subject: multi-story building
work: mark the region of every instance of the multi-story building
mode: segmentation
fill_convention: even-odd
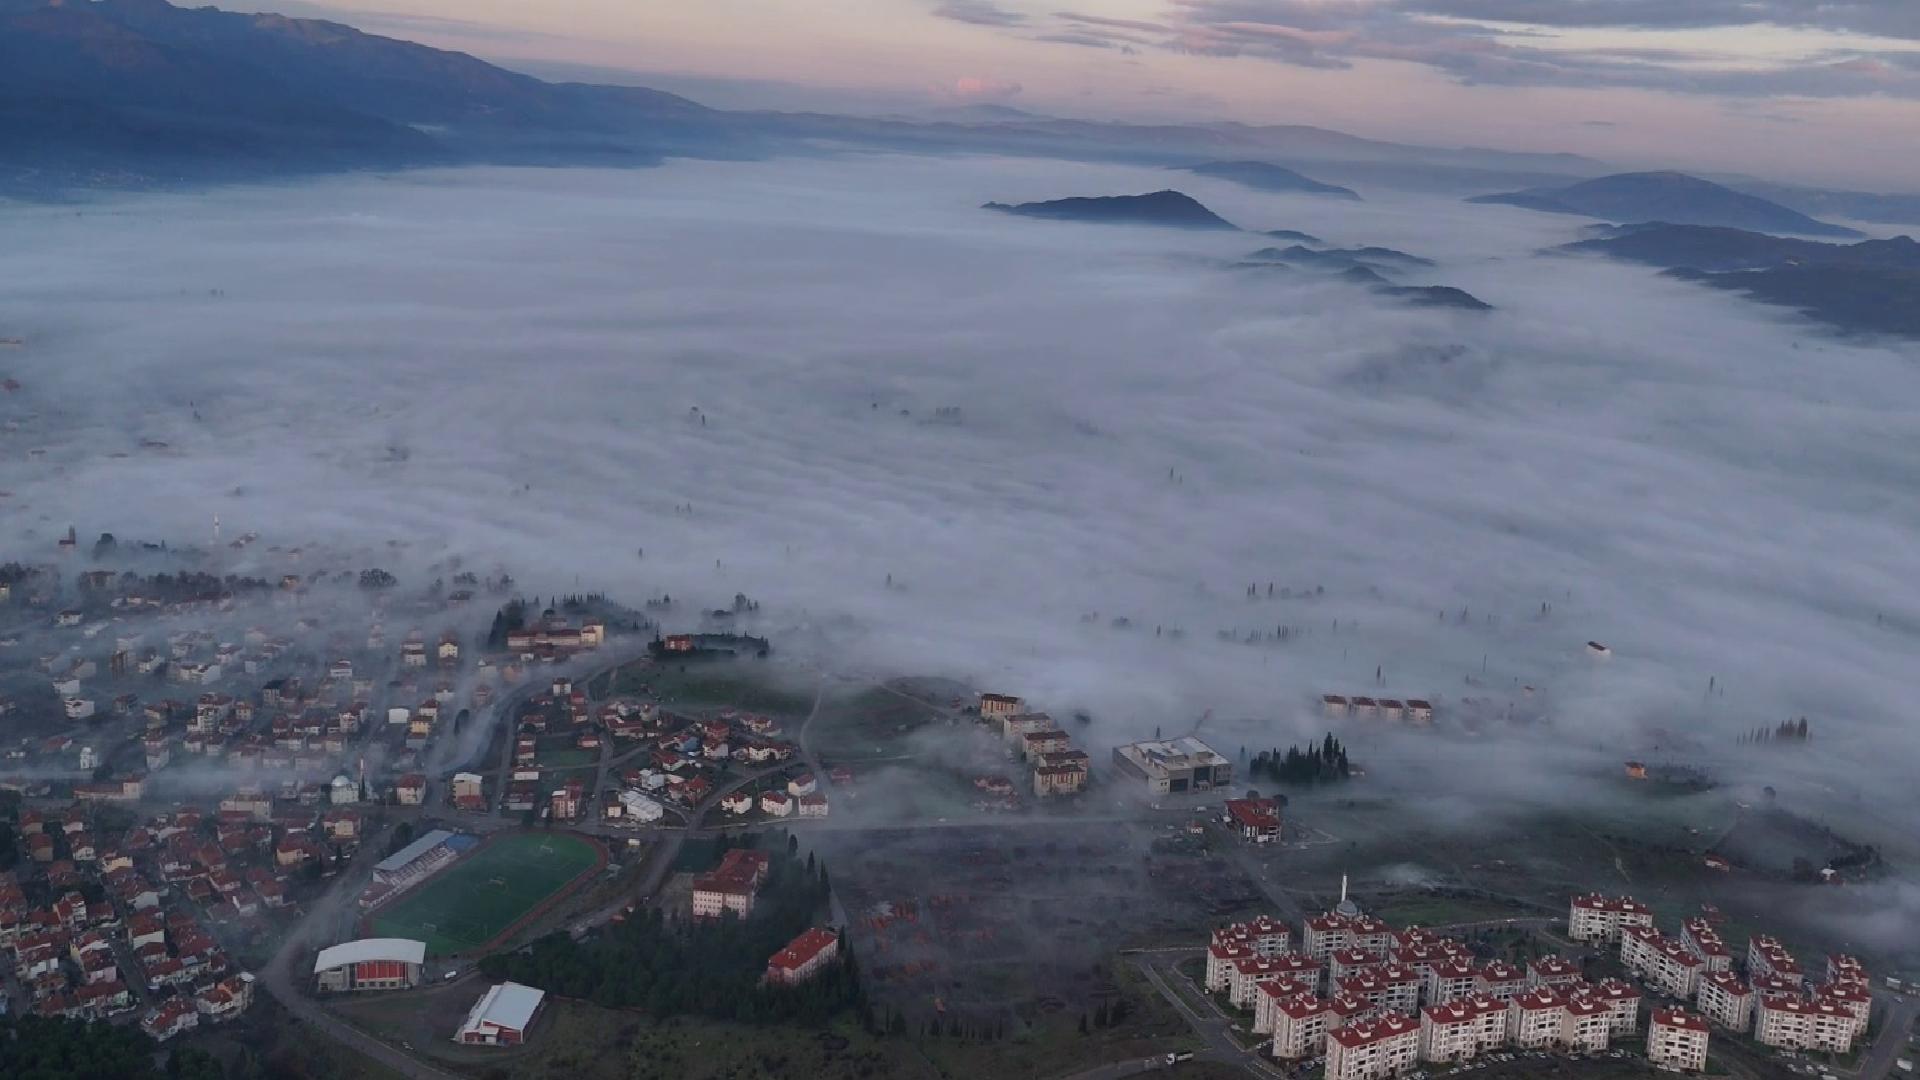
[[[1700,981],[1697,998],[1697,1009],[1710,1021],[1723,1027],[1737,1031],[1747,1031],[1752,1027],[1756,993],[1744,980],[1729,970],[1707,973]]]
[[[1548,954],[1532,959],[1527,966],[1527,984],[1528,988],[1549,987],[1565,987],[1580,983],[1583,978],[1581,968],[1576,964],[1558,955]]]
[[[1804,981],[1804,974],[1798,962],[1778,940],[1769,935],[1758,935],[1750,938],[1747,958],[1748,976],[1771,975],[1797,983]]]
[[[1425,971],[1424,986],[1426,1000],[1430,1003],[1443,1003],[1470,996],[1475,993],[1478,980],[1477,968],[1465,957],[1455,957],[1434,963]]]
[[[1507,1003],[1480,994],[1426,1006],[1421,1012],[1419,1057],[1424,1061],[1437,1062],[1464,1061],[1505,1044],[1508,1024]]]
[[[1382,966],[1387,963],[1386,958],[1377,953],[1353,948],[1341,948],[1330,953],[1326,959],[1327,970],[1329,977],[1334,983],[1364,971]]]
[[[1020,697],[991,693],[981,693],[978,708],[980,716],[984,719],[1008,716],[1021,712],[1025,704]]]
[[[1205,791],[1228,786],[1232,783],[1233,773],[1232,763],[1195,737],[1184,737],[1169,741],[1148,741],[1122,745],[1113,750],[1113,759],[1120,772],[1145,781],[1149,791],[1158,794],[1174,794],[1192,791]]]
[[[758,888],[765,879],[769,868],[769,858],[766,852],[737,848],[727,851],[717,869],[695,877],[692,900],[692,913],[695,918],[719,918],[727,911],[743,919],[751,914]]]
[[[1682,1000],[1690,1000],[1695,996],[1701,974],[1706,970],[1706,963],[1679,940],[1669,938],[1651,927],[1630,927],[1623,932],[1621,939],[1621,961],[1628,969],[1661,992]]]
[[[1420,1041],[1420,1027],[1407,1016],[1399,1013],[1390,1013],[1381,1017],[1358,1020],[1328,1031],[1325,1080],[1380,1080],[1410,1072],[1417,1064]]]
[[[1584,894],[1573,897],[1570,907],[1568,933],[1574,941],[1592,941],[1617,942],[1625,928],[1631,926],[1651,926],[1654,918],[1649,908],[1627,896],[1611,897],[1598,894]]]
[[[1559,1041],[1561,1046],[1581,1054],[1597,1054],[1605,1051],[1612,1035],[1613,1020],[1610,1005],[1586,992],[1571,994],[1564,1003]]]
[[[1809,992],[1810,998],[1815,1001],[1831,1003],[1848,1010],[1862,1025],[1863,1029],[1871,1014],[1872,996],[1864,984],[1848,983],[1826,983],[1812,987]]]
[[[1207,992],[1216,993],[1229,989],[1234,963],[1239,960],[1253,958],[1258,955],[1252,944],[1229,940],[1224,941],[1217,939],[1209,943],[1204,985]]]
[[[1561,1040],[1566,1001],[1566,996],[1551,986],[1536,986],[1508,1001],[1508,1018],[1507,1037],[1510,1044],[1523,1049],[1539,1049],[1551,1047]]]
[[[1865,1026],[1849,1009],[1833,1003],[1794,998],[1756,995],[1754,1038],[1762,1044],[1790,1050],[1826,1050],[1842,1056],[1850,1052],[1854,1040]]]
[[[1302,929],[1302,951],[1307,955],[1324,963],[1330,963],[1333,953],[1350,948],[1351,929],[1352,919],[1346,915],[1330,912],[1305,920]]]
[[[1469,957],[1470,953],[1461,945],[1453,940],[1432,935],[1427,935],[1417,940],[1403,942],[1398,939],[1406,935],[1396,935],[1388,950],[1388,957],[1395,962],[1414,969],[1424,977],[1434,966],[1453,959]]]
[[[1749,977],[1748,984],[1759,998],[1779,997],[1799,998],[1804,996],[1805,986],[1798,980],[1775,975],[1754,973]]]
[[[1701,1071],[1706,1067],[1710,1034],[1706,1021],[1700,1016],[1675,1008],[1655,1009],[1650,1022],[1647,1049],[1648,1060],[1655,1066],[1689,1072]]]
[[[1265,957],[1271,957],[1291,952],[1291,929],[1284,923],[1264,914],[1243,922],[1230,924],[1213,931],[1211,938],[1212,943],[1232,942],[1251,946],[1256,954]]]
[[[1312,997],[1314,992],[1311,988],[1287,979],[1276,977],[1257,982],[1254,989],[1254,1018],[1252,1030],[1255,1034],[1272,1035],[1276,1029],[1278,1008],[1282,1002],[1304,995]]]
[[[1243,839],[1256,843],[1269,843],[1280,839],[1282,827],[1276,800],[1272,799],[1249,798],[1229,800],[1225,803],[1226,817],[1229,824]]]
[[[1294,1060],[1320,1055],[1325,1049],[1327,1036],[1333,1016],[1331,1003],[1309,992],[1274,1000],[1271,1019],[1273,1035],[1272,1052],[1276,1058]]]
[[[768,983],[791,986],[804,982],[817,974],[839,955],[839,936],[832,930],[816,927],[805,931],[769,959],[765,978]]]
[[[1363,913],[1357,913],[1351,917],[1347,932],[1349,947],[1384,954],[1394,945],[1395,931],[1385,921]]]
[[[1075,794],[1085,790],[1088,774],[1086,767],[1075,764],[1063,764],[1055,765],[1043,764],[1033,770],[1032,781],[1035,796],[1041,798]]]
[[[1686,920],[1683,924],[1680,935],[1681,942],[1704,962],[1706,972],[1725,972],[1732,968],[1732,954],[1710,922],[1701,916]]]
[[[1340,993],[1366,1001],[1376,1014],[1395,1013],[1410,1017],[1418,1008],[1422,981],[1418,973],[1405,966],[1387,964],[1363,970],[1335,982]]]
[[[1237,1007],[1252,1009],[1256,1003],[1256,988],[1263,982],[1280,982],[1296,984],[1308,989],[1313,988],[1318,979],[1318,966],[1287,953],[1271,957],[1251,956],[1232,960],[1228,966],[1228,992],[1231,1003]]]
[[[1856,984],[1864,986],[1871,982],[1868,972],[1857,958],[1846,954],[1830,954],[1826,960],[1826,981],[1835,984]]]
[[[1630,1035],[1639,1030],[1639,1009],[1642,998],[1640,991],[1622,979],[1606,979],[1591,987],[1587,992],[1590,997],[1607,1005],[1614,1037]]]
[[[1527,989],[1527,976],[1521,969],[1505,961],[1496,959],[1481,965],[1476,969],[1475,992],[1500,1000],[1510,1000]]]

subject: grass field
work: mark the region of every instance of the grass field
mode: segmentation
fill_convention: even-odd
[[[677,664],[638,665],[622,669],[615,680],[614,692],[623,694],[649,690],[668,708],[709,708],[728,707],[791,717],[803,716],[812,708],[813,690],[808,681],[799,679],[791,672],[754,660],[716,660]]]
[[[379,935],[424,940],[431,955],[467,952],[485,945],[597,863],[600,851],[590,841],[560,833],[528,832],[500,835],[447,870],[399,898],[372,918],[372,930]]]

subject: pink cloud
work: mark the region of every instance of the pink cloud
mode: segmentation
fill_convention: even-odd
[[[975,76],[967,76],[956,79],[951,85],[933,87],[936,96],[963,103],[999,102],[1008,100],[1020,94],[1023,88],[1019,82]]]

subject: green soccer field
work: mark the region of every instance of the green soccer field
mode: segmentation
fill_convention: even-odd
[[[554,896],[600,860],[599,848],[587,840],[565,834],[528,832],[502,835],[379,911],[370,922],[375,935],[423,940],[430,955],[464,953],[485,945],[543,902]]]

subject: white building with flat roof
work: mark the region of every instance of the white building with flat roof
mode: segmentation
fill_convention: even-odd
[[[1184,737],[1175,740],[1139,742],[1116,747],[1113,752],[1114,763],[1123,773],[1145,781],[1149,791],[1156,794],[1174,794],[1192,791],[1206,791],[1229,786],[1233,778],[1233,769],[1230,761],[1196,738]]]

